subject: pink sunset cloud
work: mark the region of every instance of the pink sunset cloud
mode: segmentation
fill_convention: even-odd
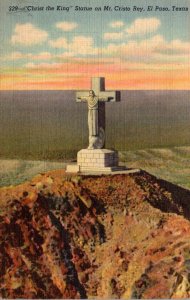
[[[180,72],[177,70],[145,70],[138,70],[126,69],[121,71],[118,67],[112,66],[108,66],[105,68],[96,65],[91,68],[88,66],[83,67],[79,66],[78,67],[69,65],[73,73],[68,76],[63,69],[59,69],[59,72],[49,69],[44,69],[36,76],[36,71],[31,69],[30,76],[25,76],[26,74],[18,74],[2,75],[0,90],[7,90],[13,89],[22,90],[67,90],[90,89],[90,80],[91,76],[102,76],[106,78],[106,88],[109,89],[133,90],[135,89],[139,90],[143,89],[147,90],[168,89],[168,90],[175,89],[190,89],[189,73],[187,69]],[[83,72],[80,71],[82,67]]]

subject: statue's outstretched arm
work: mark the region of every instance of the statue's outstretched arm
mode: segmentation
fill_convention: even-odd
[[[77,97],[77,99],[82,101],[83,102],[89,101],[88,100],[88,98],[84,96],[82,97]]]
[[[107,102],[115,98],[111,97],[101,97],[100,99],[99,97],[99,101],[103,102]]]

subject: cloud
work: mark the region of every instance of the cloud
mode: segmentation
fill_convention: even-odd
[[[105,32],[103,36],[105,40],[118,40],[122,39],[124,35],[123,32]]]
[[[145,56],[146,57],[150,59],[150,55],[157,49],[164,46],[164,38],[160,35],[156,35],[149,39],[145,39],[140,41],[132,40],[127,41],[129,42],[124,42],[120,44],[111,43],[106,47],[102,49],[104,55],[114,56],[118,57],[118,54],[121,59],[122,59],[130,61],[132,59],[143,60]]]
[[[24,59],[42,60],[48,60],[52,58],[54,56],[51,53],[47,52],[41,52],[36,54],[28,53],[17,52],[13,52],[9,54],[8,54],[1,58],[2,61],[12,61]]]
[[[51,40],[48,42],[51,47],[54,48],[66,48],[68,47],[68,43],[66,38],[59,38],[55,40]]]
[[[92,37],[84,36],[75,36],[70,42],[65,38],[59,38],[55,40],[51,40],[49,41],[49,45],[54,48],[62,48],[67,50],[67,54],[72,53],[72,55],[94,55],[98,54],[98,48],[94,47],[94,41]]]
[[[10,55],[10,59],[13,60],[17,60],[23,58],[23,54],[20,52],[12,52]],[[8,58],[8,55],[7,56]]]
[[[79,26],[78,25],[78,24],[74,22],[60,22],[56,23],[56,28],[60,29],[64,31],[71,31]]]
[[[94,41],[92,37],[80,36],[75,36],[70,44],[69,43],[67,48],[70,52],[74,52],[75,54],[84,55],[93,55],[98,54],[98,49],[94,47]]]
[[[32,62],[30,62],[26,64],[25,63],[24,67],[29,68],[35,68],[36,65]]]
[[[138,19],[137,19],[132,23],[130,27],[126,28],[126,31],[129,36],[140,36],[155,32],[156,32],[159,27],[160,27],[161,23],[159,19],[157,18],[140,18]]]
[[[56,54],[56,58],[65,60],[66,59],[73,57],[74,57],[75,53],[74,55],[74,52],[67,52],[67,51],[61,54],[57,55]]]
[[[23,66],[30,69],[41,69],[41,70],[45,68],[46,69],[54,69],[60,67],[60,64],[58,63],[36,63],[31,62],[27,63]]]
[[[124,26],[126,24],[124,22],[120,21],[114,21],[116,22],[111,22],[110,25],[110,27],[115,28],[120,28]]]
[[[0,60],[2,61],[17,60],[24,58],[25,56],[23,53],[19,52],[13,52],[9,54],[5,54],[7,55],[1,57]]]
[[[32,58],[34,60],[48,60],[52,58],[53,56],[51,53],[47,52],[40,52],[42,53],[34,54],[30,54],[29,53],[28,58]]]
[[[157,50],[158,53],[168,55],[188,55],[186,54],[190,55],[190,42],[183,42],[180,40],[173,40],[169,43],[167,43],[158,49]]]
[[[148,39],[138,40],[130,40],[125,43],[125,42],[118,44],[112,43],[108,44],[105,48],[102,48],[102,55],[105,57],[113,57],[120,58],[124,62],[147,64],[148,68],[152,66],[153,64],[156,65],[160,64],[160,69],[162,64],[168,64],[177,63],[181,64],[188,63],[190,58],[190,42],[184,42],[180,40],[166,41],[162,35],[156,35]]]
[[[27,23],[23,24],[16,24],[13,35],[12,34],[11,40],[12,44],[19,44],[25,46],[32,46],[37,44],[41,44],[43,42],[47,40],[48,34],[47,32],[38,28],[32,24],[30,23]]]
[[[119,40],[119,39],[143,36],[157,31],[157,30],[161,24],[160,20],[156,18],[137,18],[128,28],[124,28],[122,27],[126,24],[123,22],[118,21],[110,23],[111,28],[120,29],[120,31],[114,32],[105,32],[103,36],[105,40]]]

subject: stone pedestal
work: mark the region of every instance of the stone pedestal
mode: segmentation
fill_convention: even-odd
[[[118,154],[116,151],[105,149],[95,149],[91,150],[87,149],[83,149],[79,151],[77,155],[77,163],[80,167],[80,169],[81,171],[85,169],[100,169],[117,167],[118,165]]]
[[[113,150],[103,149],[83,149],[78,152],[77,157],[77,165],[68,165],[66,171],[67,172],[75,173],[82,172],[108,172],[115,171],[123,169],[124,168],[119,167],[118,164],[118,152]]]

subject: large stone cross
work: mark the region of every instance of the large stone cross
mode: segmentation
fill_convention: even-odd
[[[105,91],[105,78],[101,77],[93,77],[91,84],[91,90],[86,91],[82,91],[76,92],[76,102],[87,102],[88,106],[88,118],[89,140],[89,144],[88,149],[99,149],[104,148],[105,142],[105,102],[115,102],[120,101],[120,91]]]

